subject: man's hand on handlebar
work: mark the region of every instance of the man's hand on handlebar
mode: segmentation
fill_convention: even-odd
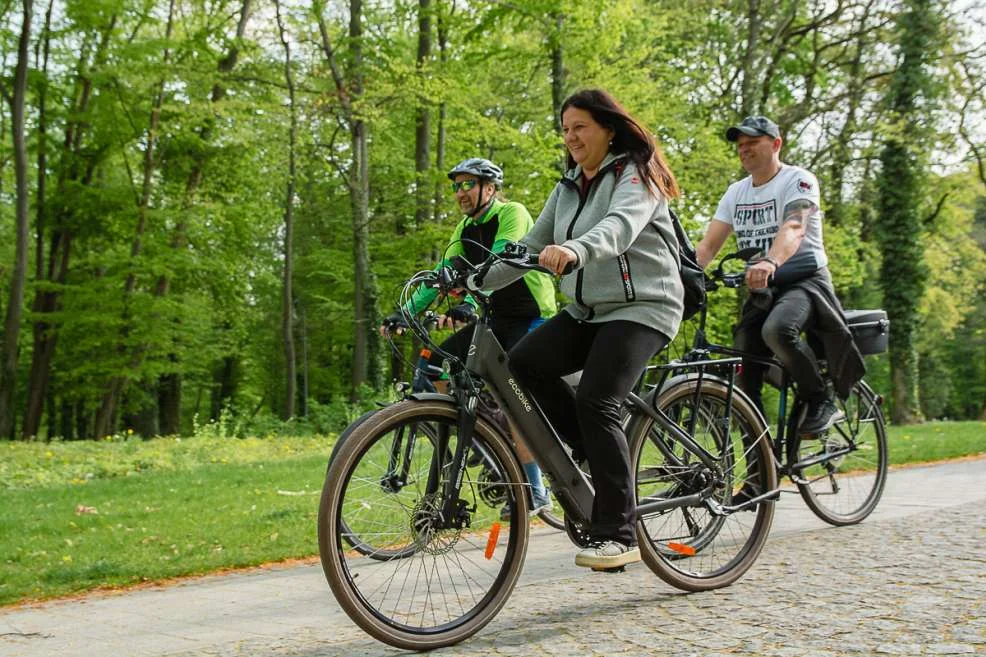
[[[390,315],[384,319],[378,331],[383,338],[389,333],[393,333],[397,335],[403,334],[409,328],[402,315],[398,312]]]
[[[751,290],[762,289],[769,286],[770,280],[776,269],[773,263],[767,260],[762,260],[750,266],[746,273],[745,279],[748,286]]]
[[[475,309],[470,303],[462,303],[450,309],[448,313],[439,316],[437,324],[438,328],[448,328],[453,329],[476,320],[477,314]]]
[[[566,269],[570,270],[577,262],[578,258],[576,253],[565,247],[556,245],[548,245],[540,252],[538,261],[540,265],[559,275],[566,273]]]

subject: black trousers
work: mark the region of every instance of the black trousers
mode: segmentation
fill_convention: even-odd
[[[522,338],[529,332],[531,325],[538,317],[531,317],[493,316],[490,320],[490,328],[503,348],[508,351]],[[470,323],[443,341],[440,346],[441,349],[465,361],[468,348],[472,341],[475,325]],[[431,365],[441,366],[443,357],[436,349],[428,360]]]
[[[635,494],[627,440],[621,424],[621,406],[637,382],[651,357],[666,346],[670,340],[658,331],[637,323],[625,321],[598,323],[581,322],[563,311],[523,338],[509,353],[511,369],[520,382],[530,391],[560,435],[571,445],[587,456],[595,492],[590,529],[592,539],[617,540],[625,544],[635,544]],[[577,393],[559,377],[583,370]]]
[[[802,337],[802,332],[812,327],[815,311],[808,293],[796,284],[781,289],[775,294],[773,303],[767,310],[756,306],[752,296],[745,303],[740,321],[734,329],[734,346],[740,350],[768,357],[772,354],[779,360],[798,386],[798,396],[807,401],[818,401],[824,398],[826,390],[814,350]],[[763,412],[761,393],[766,366],[744,359],[742,373],[739,379],[742,388]],[[822,270],[814,276],[827,276],[827,270]]]

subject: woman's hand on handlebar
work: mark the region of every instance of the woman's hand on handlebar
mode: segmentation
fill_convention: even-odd
[[[776,268],[770,261],[762,260],[750,266],[746,273],[746,282],[749,288],[753,290],[765,288],[769,286],[771,276],[775,273]]]
[[[565,247],[556,245],[548,245],[540,252],[538,261],[540,265],[550,270],[557,275],[565,274],[566,268],[571,269],[577,263],[578,257],[573,251]]]

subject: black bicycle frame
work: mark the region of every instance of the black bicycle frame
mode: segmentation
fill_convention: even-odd
[[[585,525],[591,517],[594,493],[591,483],[562,446],[561,440],[536,401],[518,383],[509,369],[507,355],[483,317],[477,322],[465,367],[485,381],[491,393],[523,436],[524,441],[552,482],[552,490],[570,519],[579,525]],[[678,442],[706,466],[713,470],[718,464],[716,458],[689,436],[661,410],[653,408],[636,395],[631,394],[627,402],[635,409],[650,417],[672,435],[672,439]],[[463,452],[471,445],[475,416],[475,393],[457,385],[455,392],[460,408],[459,439],[451,470],[459,474],[457,483],[449,482],[449,494],[461,485]],[[637,516],[694,504],[711,495],[711,483],[708,490],[684,497],[648,501],[636,507]],[[667,458],[678,460],[661,442],[656,442]],[[450,496],[445,500],[451,504]]]

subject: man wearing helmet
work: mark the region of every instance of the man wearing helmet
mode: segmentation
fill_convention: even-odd
[[[491,252],[500,253],[507,243],[518,241],[527,234],[533,225],[532,217],[526,208],[518,202],[508,202],[497,192],[503,183],[503,170],[485,158],[467,158],[448,172],[457,203],[465,216],[456,225],[442,261],[435,266],[436,271],[451,264],[454,258],[461,257],[473,264],[480,264]],[[555,313],[555,292],[551,277],[543,273],[532,271],[510,285],[491,294],[490,301],[490,326],[501,345],[508,351],[530,330]],[[439,319],[439,327],[464,327],[441,343],[441,350],[464,358],[472,338],[477,305],[472,298],[468,296]],[[550,498],[542,483],[540,470],[527,449],[517,440],[518,451],[534,493],[534,512],[551,506]],[[438,294],[437,290],[419,287],[403,310],[406,314],[415,314],[430,305]],[[387,317],[381,327],[381,333],[395,329],[399,332],[403,325],[402,313],[398,312]],[[440,365],[441,356],[435,353],[430,364]]]

